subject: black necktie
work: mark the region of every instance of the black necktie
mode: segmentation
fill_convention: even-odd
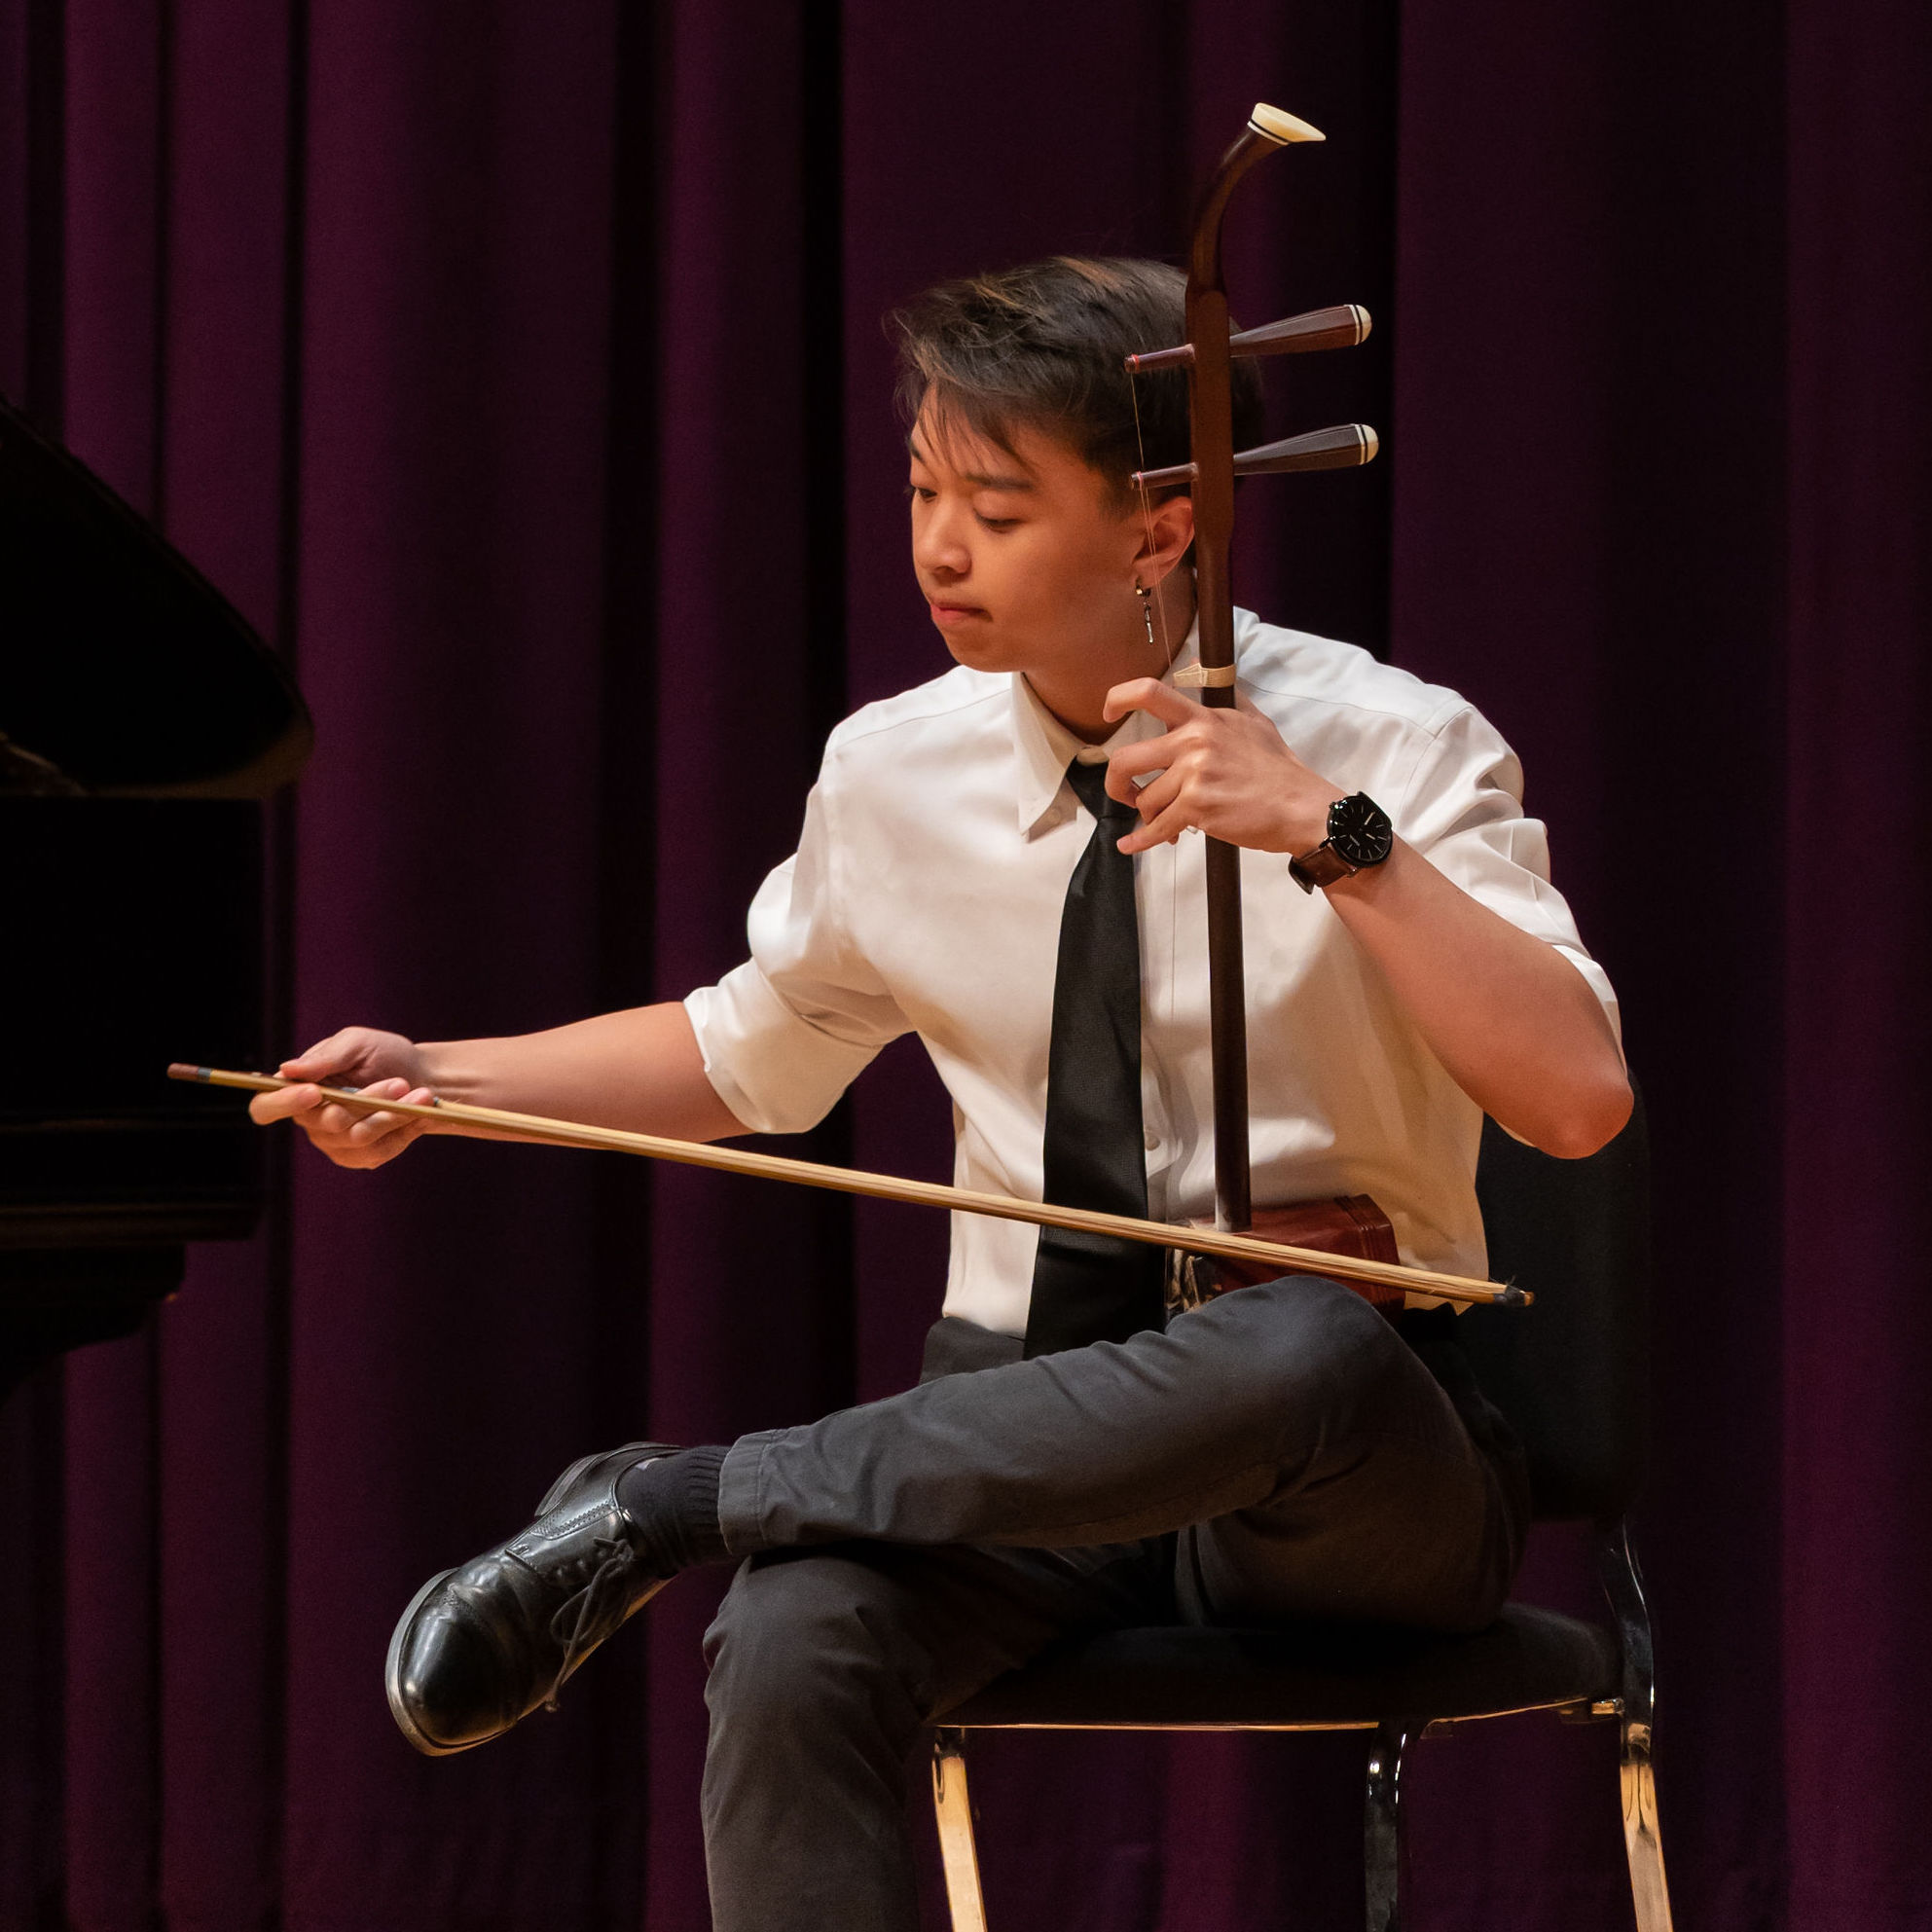
[[[1060,933],[1051,1029],[1044,1142],[1044,1200],[1145,1218],[1148,1207],[1141,1099],[1141,982],[1133,858],[1118,852],[1115,843],[1140,821],[1132,806],[1115,802],[1105,793],[1105,765],[1072,764],[1068,778],[1096,824],[1068,888]],[[1031,1358],[1162,1327],[1164,1280],[1163,1251],[1118,1239],[1042,1227],[1036,1260],[1024,1353]]]

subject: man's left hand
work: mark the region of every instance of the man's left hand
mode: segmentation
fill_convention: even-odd
[[[1115,685],[1109,693],[1105,713],[1110,722],[1138,710],[1168,727],[1163,735],[1120,747],[1110,756],[1106,790],[1118,801],[1137,805],[1144,821],[1140,829],[1119,840],[1119,850],[1132,855],[1174,840],[1193,828],[1236,846],[1298,856],[1318,847],[1327,836],[1328,808],[1345,790],[1313,771],[1287,746],[1272,722],[1242,698],[1235,709],[1211,709],[1149,677]],[[1150,771],[1160,775],[1138,786],[1133,781]]]

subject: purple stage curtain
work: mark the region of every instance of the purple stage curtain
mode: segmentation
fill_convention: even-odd
[[[1478,701],[1521,750],[1563,885],[1618,983],[1657,1138],[1659,1313],[1655,1476],[1636,1524],[1659,1617],[1662,1828],[1681,1924],[1801,1932],[1932,1928],[1932,1850],[1911,1730],[1924,1681],[1927,1298],[1913,1208],[1927,1156],[1922,956],[1932,318],[1932,17],[1907,0],[1414,6],[1384,0],[945,6],[378,0],[0,0],[0,382],[166,530],[291,658],[318,719],[315,762],[273,822],[276,1049],[357,1020],[433,1038],[527,1029],[687,989],[740,958],[745,900],[792,840],[822,733],[843,711],[944,667],[907,569],[884,310],[934,277],[1056,250],[1177,251],[1190,187],[1258,95],[1328,129],[1244,188],[1227,237],[1231,297],[1244,320],[1360,299],[1379,325],[1367,349],[1270,373],[1278,429],[1360,417],[1384,430],[1386,459],[1359,475],[1259,482],[1243,492],[1240,595],[1286,621],[1361,639]],[[262,1236],[195,1254],[186,1290],[144,1336],[73,1355],[0,1413],[0,1930],[702,1927],[700,1633],[722,1578],[682,1582],[575,1684],[562,1711],[473,1756],[420,1761],[392,1731],[378,1681],[389,1626],[419,1582],[514,1526],[565,1460],[632,1436],[717,1440],[902,1387],[943,1281],[937,1220],[603,1157],[444,1142],[365,1177],[291,1149]],[[977,1752],[995,1932],[1203,1932],[1359,1923],[1360,1739],[1005,1737]],[[1611,1735],[1517,1719],[1419,1749],[1412,1771],[1413,1923],[1429,1932],[1627,1925]],[[820,1157],[942,1176],[948,1116],[916,1049],[901,1042],[804,1146]],[[1575,1538],[1543,1537],[1525,1588],[1581,1605]],[[129,974],[166,933],[129,932]]]

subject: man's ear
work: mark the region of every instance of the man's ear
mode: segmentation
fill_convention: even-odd
[[[1142,518],[1144,537],[1137,559],[1143,580],[1151,590],[1183,562],[1194,535],[1194,514],[1190,496],[1177,492],[1154,504]]]

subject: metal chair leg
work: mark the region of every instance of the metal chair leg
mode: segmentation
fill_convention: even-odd
[[[958,1727],[942,1727],[935,1731],[932,1768],[934,1808],[953,1932],[987,1932],[964,1754],[965,1732]]]
[[[1619,1628],[1622,1652],[1621,1794],[1637,1932],[1673,1932],[1660,1842],[1652,1745],[1656,1699],[1652,1633],[1641,1580],[1625,1527],[1620,1523],[1600,1536],[1598,1549],[1600,1578]]]
[[[1403,1851],[1400,1787],[1403,1757],[1410,1735],[1400,1724],[1385,1723],[1376,1732],[1369,1756],[1365,1826],[1365,1856],[1367,1932],[1399,1932],[1401,1888]]]
[[[1650,1754],[1648,1726],[1624,1725],[1621,1777],[1623,1823],[1637,1932],[1673,1932],[1658,1823],[1655,1778]]]

